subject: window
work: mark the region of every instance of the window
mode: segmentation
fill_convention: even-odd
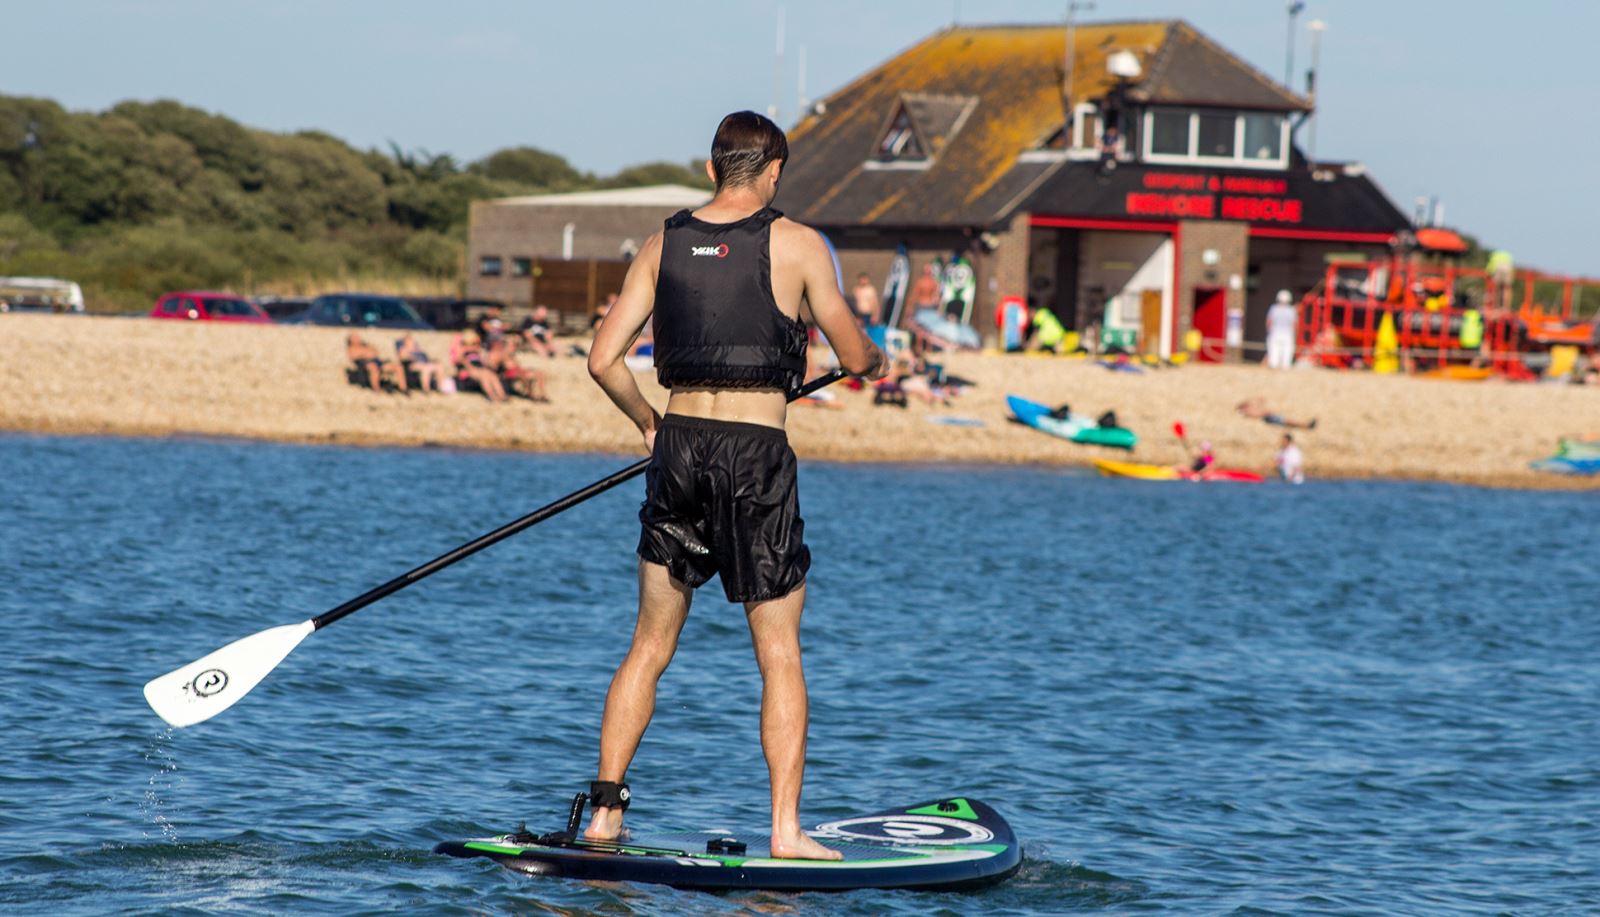
[[[1189,141],[1190,113],[1186,111],[1158,111],[1153,112],[1151,131],[1150,152],[1158,155],[1190,156]]]
[[[909,113],[902,106],[879,144],[877,151],[877,158],[883,161],[900,160],[920,160],[925,158],[925,154],[913,128]]]
[[[1244,125],[1243,148],[1240,152],[1244,159],[1276,161],[1281,158],[1284,117],[1276,114],[1244,114],[1242,118]]]
[[[1287,167],[1287,117],[1277,113],[1152,108],[1146,111],[1144,118],[1145,131],[1144,157],[1153,162],[1210,164],[1282,169]]]
[[[495,255],[485,255],[480,258],[480,276],[499,276],[502,272],[502,257]]]
[[[1235,132],[1238,115],[1230,113],[1201,113],[1197,115],[1198,125],[1198,144],[1197,155],[1203,157],[1234,158]]]
[[[511,272],[511,277],[527,277],[531,275],[532,265],[532,259],[527,257],[515,257],[512,259]]]

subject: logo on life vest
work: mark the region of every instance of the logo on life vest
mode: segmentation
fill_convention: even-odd
[[[695,246],[691,247],[691,256],[713,256],[719,258],[725,258],[729,252],[729,247],[726,243],[714,246]]]

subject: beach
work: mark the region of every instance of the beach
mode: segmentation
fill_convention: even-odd
[[[1186,457],[1171,427],[1182,421],[1192,442],[1210,441],[1221,465],[1269,472],[1283,429],[1238,415],[1235,404],[1254,395],[1290,418],[1319,420],[1315,431],[1296,431],[1310,477],[1430,480],[1499,487],[1600,489],[1600,482],[1531,471],[1527,463],[1554,452],[1558,438],[1600,432],[1600,389],[1583,386],[1444,381],[1311,369],[1273,372],[1257,366],[1185,366],[1115,373],[1084,359],[957,353],[936,357],[948,371],[978,383],[948,406],[874,407],[870,393],[832,386],[836,407],[796,406],[790,412],[791,443],[802,458],[837,461],[1031,464],[1087,467],[1096,458],[1129,459],[1126,452],[1064,442],[1008,421],[1005,396],[1012,393],[1093,416],[1110,409],[1140,437],[1132,461],[1171,465]],[[0,430],[79,435],[235,437],[290,442],[641,454],[639,437],[590,379],[581,358],[523,358],[547,375],[551,403],[494,404],[477,395],[383,394],[346,384],[343,329],[305,326],[246,326],[156,321],[138,318],[12,314],[0,316]],[[448,353],[448,333],[421,333],[418,341],[436,360]],[[401,332],[364,329],[367,339],[388,355]],[[637,374],[646,396],[660,408],[667,398],[649,372]],[[946,425],[939,418],[979,421],[983,426]]]

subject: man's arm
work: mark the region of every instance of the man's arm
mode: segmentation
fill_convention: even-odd
[[[643,397],[631,372],[624,363],[625,357],[653,311],[655,289],[660,261],[662,234],[658,231],[647,240],[628,269],[619,298],[598,328],[588,359],[588,368],[591,375],[616,406],[632,420],[650,444],[659,416]]]
[[[820,235],[809,228],[801,227],[798,237],[805,299],[814,322],[824,333],[846,372],[874,379],[884,378],[888,367],[884,354],[864,333],[838,287],[833,259]]]

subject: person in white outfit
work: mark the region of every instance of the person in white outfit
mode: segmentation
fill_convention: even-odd
[[[1294,340],[1298,314],[1289,290],[1278,291],[1274,305],[1269,308],[1266,318],[1266,361],[1269,368],[1278,369],[1290,369],[1293,362],[1295,346]]]
[[[1278,473],[1281,479],[1289,483],[1299,484],[1304,482],[1303,457],[1301,450],[1295,443],[1292,435],[1285,433],[1282,439],[1282,445],[1278,454],[1276,464]]]

